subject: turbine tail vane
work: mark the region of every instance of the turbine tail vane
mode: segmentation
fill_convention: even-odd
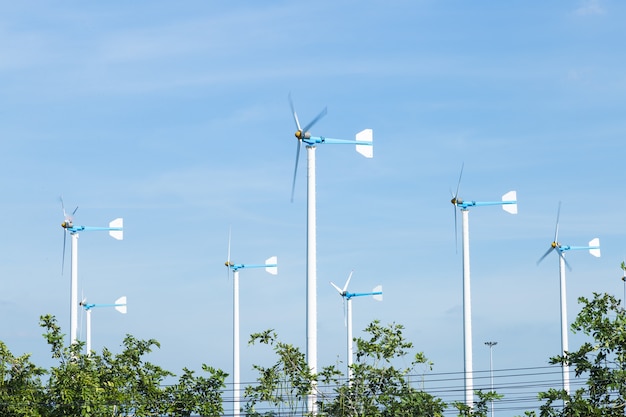
[[[601,255],[599,238],[593,238],[589,243],[589,247],[590,247],[589,251],[592,256],[596,257],[600,257]]]
[[[377,285],[373,290],[373,299],[377,301],[383,301],[383,296],[382,291],[383,293],[382,285]]]
[[[109,235],[115,239],[118,240],[123,240],[123,218],[117,218],[115,219],[109,223],[109,226],[111,230],[109,230]]]
[[[511,214],[517,214],[518,210],[517,203],[516,191],[509,191],[509,192],[505,194],[502,196],[502,200],[504,204],[502,206],[503,210]]]
[[[369,143],[369,145],[361,143],[356,145],[356,151],[360,154],[367,158],[373,158],[373,144],[372,146],[373,140],[373,129],[366,129],[356,134],[356,142],[364,142]]]
[[[266,269],[265,267],[266,272],[270,273],[272,275],[277,275],[278,273],[277,258],[277,256],[272,256],[265,261]]]
[[[125,296],[120,296],[115,302],[115,306],[114,306],[117,311],[123,314],[127,314],[127,297]]]

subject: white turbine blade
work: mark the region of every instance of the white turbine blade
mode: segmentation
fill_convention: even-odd
[[[289,93],[288,97],[291,110],[298,132],[302,130],[296,113],[294,105],[292,100],[291,93]]]
[[[267,272],[273,275],[277,275],[278,271],[277,262],[277,256],[273,256],[269,258],[265,261],[266,266],[267,265],[271,265],[273,266],[268,266],[265,268],[266,272]]]
[[[368,142],[373,143],[373,129],[366,129],[356,134],[356,141]],[[362,155],[367,158],[373,158],[373,145],[356,144],[356,151]]]
[[[227,279],[230,279],[231,263],[231,258],[230,260],[231,252],[231,238],[232,228],[230,225],[229,227],[228,241],[227,254],[227,262],[226,260],[225,265],[227,268],[226,273],[227,271]]]
[[[373,299],[377,301],[382,301],[383,299],[382,289],[382,285],[377,285],[373,290],[373,292],[381,292],[381,294],[377,294],[373,295]]]
[[[589,246],[593,248],[589,250],[590,254],[595,257],[600,257],[601,255],[599,238],[594,238],[589,242]]]
[[[332,282],[329,283],[337,290],[337,292],[341,295],[343,294],[342,289]]]
[[[562,251],[558,250],[558,252],[559,256],[563,259],[564,263],[568,269],[569,270],[571,271],[572,269],[571,265],[569,264]]]
[[[293,178],[292,182],[291,199],[290,201],[293,202],[294,199],[295,187],[297,173],[298,165],[299,158],[301,146],[301,141],[302,140],[298,139],[297,144],[296,156],[294,170]]]
[[[556,223],[555,230],[554,242],[558,242],[559,223],[560,213],[561,205],[561,201],[559,201],[559,205],[558,206]]]
[[[350,281],[353,274],[353,271],[351,271],[346,281],[342,292],[345,294]]]
[[[548,256],[550,252],[552,252],[555,248],[551,246],[537,262],[537,265],[543,261],[543,259],[544,259]]]
[[[327,114],[327,108],[325,107],[319,114],[302,129],[302,134],[304,135],[308,134],[311,127],[315,124],[323,117]]]
[[[116,307],[115,305],[115,309],[119,312],[123,314],[127,314],[127,298],[126,296],[122,296],[115,301]]]
[[[502,196],[502,200],[503,202],[507,202],[516,201],[517,199],[516,195],[516,191],[510,191]],[[502,205],[503,210],[511,214],[517,214],[518,210],[517,209],[517,203],[513,203],[515,204],[506,204]]]
[[[123,227],[123,218],[117,218],[115,219],[109,223],[109,227],[122,229]],[[123,240],[123,230],[110,230],[109,232],[110,236],[117,240]]]
[[[227,264],[231,263],[230,262],[231,243],[231,236],[232,230],[230,226],[229,228],[228,242],[227,255]]]

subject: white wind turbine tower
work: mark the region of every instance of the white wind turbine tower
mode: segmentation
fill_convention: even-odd
[[[344,300],[346,312],[346,318],[345,316],[347,331],[347,358],[348,380],[350,382],[352,378],[352,371],[351,366],[353,362],[353,348],[352,325],[352,303],[351,305],[352,298],[362,296],[373,296],[374,300],[379,301],[383,301],[383,294],[381,285],[376,286],[371,292],[363,293],[351,293],[346,290],[353,274],[353,270],[348,277],[343,288],[341,288],[332,282],[330,283],[338,292]]]
[[[571,270],[571,268],[565,257],[565,252],[571,250],[589,250],[589,253],[595,257],[600,257],[601,255],[599,238],[595,238],[590,241],[588,246],[573,246],[563,245],[558,242],[559,221],[561,204],[559,201],[554,239],[549,248],[537,262],[537,265],[553,251],[557,251],[559,258],[560,292],[561,328],[561,342],[563,355],[569,350],[568,345],[567,304],[566,306],[566,286],[565,267]],[[563,363],[562,368],[562,378],[563,388],[569,395],[570,391],[569,365]]]
[[[70,302],[70,343],[75,343],[77,339],[77,323],[79,302],[78,297],[78,244],[79,232],[88,231],[108,231],[110,236],[117,240],[123,240],[123,219],[119,218],[115,219],[109,223],[109,227],[100,227],[78,226],[73,224],[73,217],[79,207],[75,208],[71,215],[68,215],[65,210],[62,197],[61,199],[62,208],[64,216],[64,220],[61,225],[64,229],[63,252],[63,265],[64,263],[66,238],[68,232],[71,236],[71,279]]]
[[[277,257],[273,256],[267,259],[263,265],[247,264],[236,264],[230,261],[230,233],[229,235],[228,257],[225,263],[229,271],[233,272],[233,415],[236,417],[240,416],[240,398],[241,394],[240,379],[240,358],[239,301],[239,270],[246,268],[265,268],[266,272],[276,276],[278,272],[277,261]]]
[[[119,312],[123,314],[127,314],[127,300],[126,296],[119,297],[114,303],[110,304],[88,304],[85,298],[80,302],[80,306],[82,306],[86,313],[86,354],[89,355],[91,354],[91,309],[98,307],[113,307]]]
[[[456,238],[456,207],[460,209],[462,216],[463,270],[463,322],[464,344],[464,376],[465,404],[469,407],[473,407],[473,370],[472,337],[471,304],[470,275],[469,232],[469,208],[472,207],[498,205],[502,205],[503,210],[511,214],[517,214],[516,191],[510,191],[502,196],[502,201],[490,202],[465,201],[458,197],[460,183],[463,171],[462,166],[456,191],[451,201],[454,206],[455,224],[455,240]]]
[[[306,248],[307,254],[306,271],[307,305],[306,309],[307,345],[306,351],[307,361],[311,373],[317,374],[317,282],[316,259],[316,193],[315,154],[316,146],[320,144],[345,144],[356,145],[356,151],[368,158],[373,158],[373,129],[366,129],[356,134],[356,141],[311,136],[309,129],[327,113],[326,108],[302,129],[290,95],[289,98],[290,106],[297,129],[295,136],[297,140],[297,147],[291,197],[292,202],[293,198],[301,143],[305,143],[307,151],[307,244]],[[317,410],[316,404],[317,394],[314,385],[307,400],[308,411],[315,415]]]

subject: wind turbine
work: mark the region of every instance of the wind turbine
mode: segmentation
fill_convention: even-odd
[[[316,255],[316,193],[315,152],[317,144],[345,144],[356,145],[356,151],[367,158],[373,158],[373,129],[366,129],[356,134],[356,140],[331,139],[319,136],[312,136],[308,130],[327,113],[326,107],[310,122],[302,129],[290,95],[289,100],[296,127],[295,135],[297,142],[295,165],[292,186],[291,199],[293,203],[293,198],[301,144],[305,143],[307,151],[307,244],[306,281],[307,305],[306,310],[307,344],[306,353],[308,366],[312,374],[317,374],[317,284]],[[306,402],[309,413],[316,414],[316,401],[317,395],[314,385]]]
[[[464,359],[465,403],[468,407],[473,407],[473,367],[471,313],[470,267],[469,240],[469,208],[482,206],[501,205],[504,210],[511,214],[517,214],[517,203],[515,191],[510,191],[502,196],[502,201],[489,202],[466,201],[459,198],[459,189],[463,170],[462,166],[456,191],[451,201],[454,206],[455,222],[455,233],[456,231],[456,207],[460,209],[462,216],[463,267],[463,322],[464,344]]]
[[[79,301],[78,300],[78,244],[79,232],[86,231],[108,231],[110,236],[117,240],[123,240],[123,218],[117,218],[110,222],[108,227],[95,227],[74,225],[73,216],[76,212],[78,208],[77,206],[70,216],[66,213],[62,197],[61,202],[64,217],[64,221],[61,224],[64,230],[63,251],[63,263],[64,265],[65,250],[67,234],[69,233],[71,237],[71,279],[70,302],[70,340],[71,344],[75,343],[77,339],[77,321]]]
[[[353,297],[368,296],[373,296],[374,300],[379,301],[383,301],[383,294],[381,285],[376,286],[371,292],[363,293],[351,293],[346,290],[353,274],[353,270],[349,275],[342,289],[332,282],[330,283],[338,292],[342,297],[345,303],[346,315],[347,339],[347,358],[348,380],[349,382],[352,377],[352,371],[351,366],[353,362],[353,349],[352,326],[352,308],[351,301]]]
[[[240,352],[239,307],[239,270],[246,268],[265,268],[266,272],[276,276],[278,272],[277,261],[277,257],[273,256],[267,259],[263,265],[255,264],[236,264],[230,261],[230,233],[229,235],[228,257],[225,265],[233,274],[233,415],[236,417],[240,415]]]
[[[86,302],[86,299],[84,299],[80,302],[80,306],[82,306],[86,313],[86,354],[90,356],[91,350],[91,309],[98,307],[113,307],[119,312],[123,314],[127,314],[127,300],[126,296],[122,296],[116,300],[113,304],[90,304]]]
[[[568,349],[567,309],[566,300],[566,289],[565,266],[571,270],[571,268],[565,257],[565,252],[571,250],[589,250],[590,254],[597,258],[601,256],[599,239],[595,238],[590,241],[588,246],[575,246],[563,245],[558,242],[559,220],[560,214],[561,202],[559,202],[554,239],[550,245],[549,249],[544,254],[537,262],[537,265],[553,251],[557,251],[559,258],[560,290],[561,326],[561,338],[562,350],[563,356]],[[563,388],[568,394],[570,393],[569,374],[569,365],[563,363],[562,368],[562,376]]]

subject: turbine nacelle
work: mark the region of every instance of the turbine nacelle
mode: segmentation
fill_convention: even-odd
[[[304,132],[301,130],[297,130],[294,135],[299,140],[306,139],[310,139],[311,135],[310,132]]]

